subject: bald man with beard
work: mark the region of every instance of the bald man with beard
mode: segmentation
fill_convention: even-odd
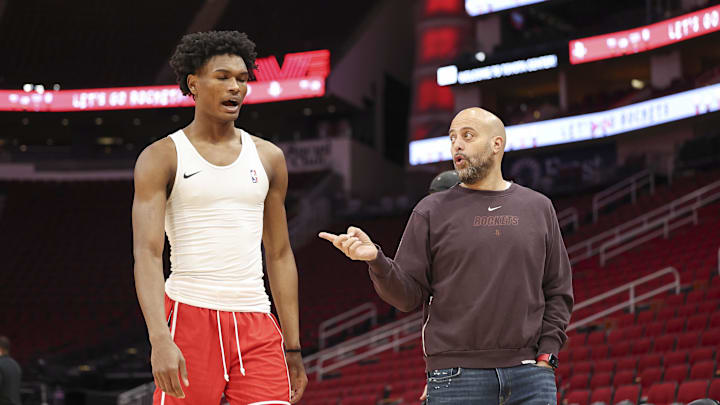
[[[542,194],[505,180],[500,171],[506,143],[505,127],[498,117],[480,107],[462,110],[453,120],[449,132],[454,166],[460,178],[460,184],[425,197],[413,210],[394,259],[386,257],[365,232],[356,227],[349,227],[345,233],[338,235],[323,232],[318,236],[331,242],[350,259],[367,262],[375,290],[383,300],[402,311],[412,311],[422,305],[424,314],[422,339],[427,375],[427,404],[476,404],[539,405],[556,404],[557,390],[554,370],[559,364],[557,355],[567,338],[565,331],[569,321],[573,302],[570,264],[552,203]]]

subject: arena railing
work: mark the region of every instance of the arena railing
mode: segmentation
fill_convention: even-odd
[[[698,217],[697,210],[702,207],[715,201],[720,200],[720,187],[717,187],[717,191],[712,194],[702,194],[698,195],[695,203],[676,208],[672,207],[671,211],[664,216],[645,223],[641,226],[617,235],[613,238],[603,243],[599,248],[600,264],[604,266],[607,260],[657,237],[662,235],[666,240],[669,236],[669,232],[682,226],[692,223],[698,225]]]
[[[124,392],[119,395],[117,401],[117,405],[151,405],[153,401],[153,395],[155,388],[154,382],[150,382]]]
[[[629,308],[630,313],[635,313],[635,308],[637,303],[648,299],[663,293],[667,291],[674,290],[676,294],[680,294],[680,276],[678,271],[673,267],[667,267],[660,270],[598,295],[575,305],[573,309],[574,312],[600,302],[618,294],[628,292],[628,300],[612,306],[580,320],[571,322],[567,329],[569,331],[584,326],[613,313],[624,309]],[[636,295],[636,287],[644,284],[668,274],[672,274],[674,279],[671,283],[667,283],[648,292],[640,295]]]
[[[316,373],[316,378],[319,382],[325,374],[330,372],[382,352],[392,349],[397,353],[402,344],[420,338],[422,323],[422,310],[399,320],[388,324],[367,333],[348,340],[338,345],[320,351],[311,355],[303,357],[307,374]]]
[[[374,303],[368,302],[363,304],[326,320],[322,322],[319,326],[318,334],[319,338],[319,348],[324,350],[328,338],[339,333],[369,320],[373,329],[377,324],[377,309]]]
[[[567,249],[571,264],[577,263],[600,253],[600,248],[604,243],[609,241],[637,228],[642,227],[660,218],[663,218],[680,210],[683,206],[687,204],[691,205],[700,202],[704,202],[700,206],[710,203],[711,201],[703,198],[703,196],[709,193],[720,191],[720,181],[716,181],[689,193],[665,205],[651,211],[647,213],[608,230],[600,233],[586,240],[573,245]]]
[[[654,174],[647,170],[644,170],[636,174],[619,182],[612,186],[594,195],[592,207],[593,213],[593,223],[597,222],[601,209],[606,206],[620,199],[630,195],[632,203],[635,204],[637,197],[637,191],[644,186],[649,186],[650,193],[654,195],[655,187],[655,183]]]
[[[577,230],[579,226],[579,217],[577,209],[573,207],[569,207],[557,213],[557,217],[559,225],[561,229],[568,225],[573,225],[573,230]]]
[[[315,374],[316,381],[321,381],[324,376],[333,371],[360,361],[388,350],[398,352],[402,344],[421,338],[422,320],[422,310],[404,318],[352,339],[304,358],[307,375]],[[627,300],[572,323],[568,326],[568,331],[584,326],[615,312],[628,308],[633,314],[638,303],[668,291],[680,292],[680,279],[679,272],[673,267],[667,267],[574,305],[574,311],[588,307],[618,294],[628,292]],[[669,274],[673,275],[673,281],[640,295],[636,293],[638,287]]]

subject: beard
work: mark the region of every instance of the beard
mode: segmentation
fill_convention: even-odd
[[[482,157],[471,157],[464,155],[463,156],[466,162],[465,167],[461,169],[455,167],[461,182],[465,184],[474,184],[486,178],[488,175],[493,165],[493,160],[492,156],[488,154],[488,156]]]

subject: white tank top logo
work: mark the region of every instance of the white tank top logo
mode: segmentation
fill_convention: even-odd
[[[166,282],[165,291],[171,299],[198,307],[235,312],[270,312],[270,302],[264,287],[261,247],[263,228],[264,203],[269,187],[269,181],[251,136],[242,130],[242,149],[236,160],[228,166],[216,166],[205,160],[181,130],[169,135],[175,145],[178,163],[173,188],[166,207],[165,228],[170,244],[171,274]]]

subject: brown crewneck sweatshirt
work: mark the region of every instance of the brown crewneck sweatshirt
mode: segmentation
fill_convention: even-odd
[[[571,268],[554,209],[549,199],[541,194],[522,186],[513,183],[506,191],[477,191],[458,186],[426,197],[414,209],[405,230],[394,260],[387,258],[380,249],[378,257],[370,263],[370,275],[378,294],[387,302],[402,311],[411,311],[424,304],[423,345],[428,371],[450,367],[494,368],[520,365],[523,360],[534,360],[539,353],[557,354],[567,338],[565,331],[569,321],[573,303]]]

